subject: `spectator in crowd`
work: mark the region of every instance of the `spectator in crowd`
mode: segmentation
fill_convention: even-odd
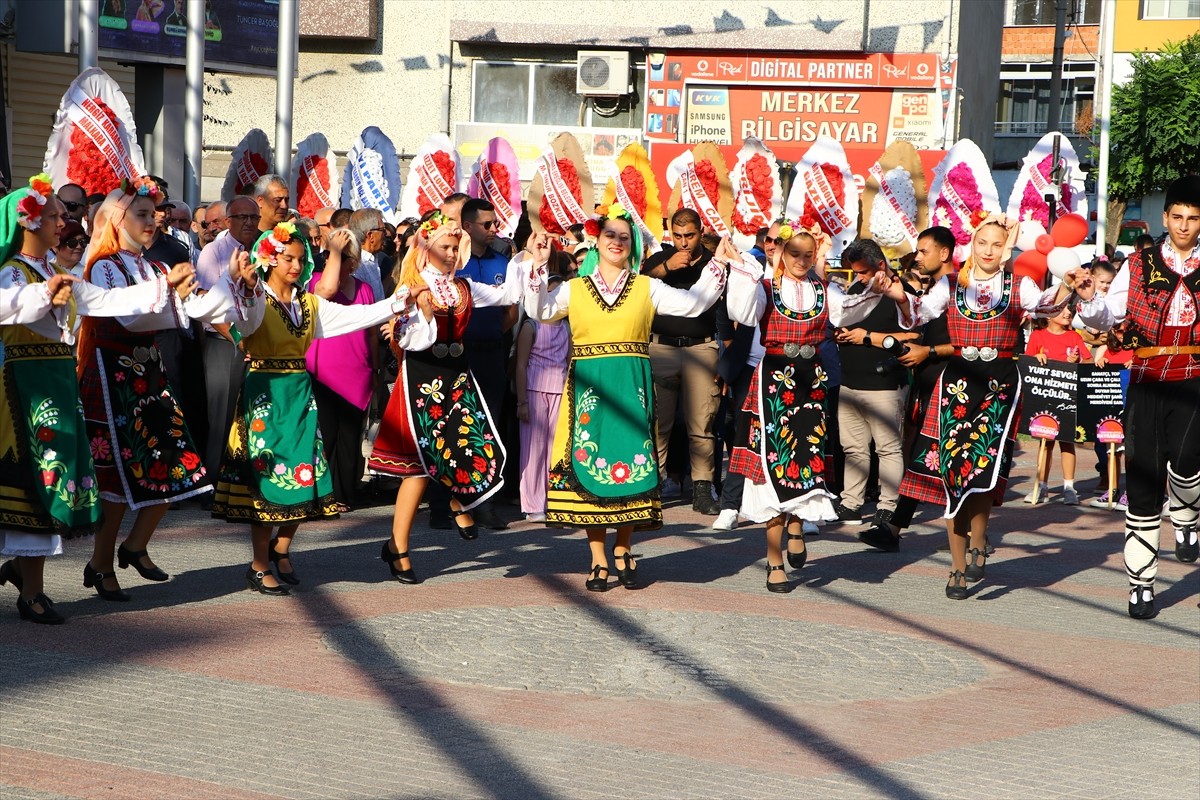
[[[277,174],[267,174],[260,177],[255,183],[252,191],[259,208],[259,213],[258,231],[264,232],[272,229],[287,218],[289,212],[290,192],[287,181]]]
[[[322,253],[325,249],[325,238],[333,229],[331,226],[331,220],[336,210],[335,209],[326,207],[317,210],[314,215],[315,228],[313,236],[310,239],[310,244],[314,253]],[[321,269],[321,264],[317,264],[317,268]]]
[[[655,315],[651,330],[649,350],[655,387],[655,405],[657,421],[656,446],[659,464],[665,466],[677,408],[682,403],[684,422],[687,427],[694,510],[705,515],[718,515],[720,508],[713,495],[713,472],[715,441],[713,427],[719,402],[717,371],[719,347],[716,337],[716,311],[711,307],[689,316]],[[671,218],[672,245],[664,245],[660,252],[647,258],[642,273],[675,288],[690,289],[699,281],[713,255],[700,244],[701,226],[699,215],[693,209],[679,208]],[[663,494],[668,495],[674,492],[663,477]]]
[[[352,212],[348,226],[358,242],[361,252],[361,261],[356,277],[369,285],[376,297],[384,297],[381,275],[384,266],[376,256],[382,251],[384,241],[383,212],[372,208],[365,208]]]
[[[202,249],[212,238],[207,236],[207,231],[204,222],[207,209],[207,205],[202,204],[197,206],[193,213],[190,227],[190,231],[197,250]],[[204,233],[205,237],[200,236]]]
[[[53,248],[54,263],[63,270],[78,276],[82,270],[80,266],[84,254],[89,242],[89,238],[80,223],[72,219],[67,221],[59,236],[59,244]]]
[[[443,215],[452,221],[459,223],[461,222],[461,211],[465,203],[471,199],[469,195],[460,192],[456,192],[446,197],[442,202],[440,206],[440,210]]]
[[[880,496],[871,526],[885,530],[896,508],[899,486],[904,474],[902,436],[907,380],[906,370],[896,359],[897,353],[884,349],[886,340],[916,340],[916,333],[900,330],[896,302],[883,296],[869,314],[853,328],[840,328],[836,335],[841,366],[841,389],[839,394],[838,423],[845,460],[845,476],[837,511],[839,520],[845,524],[861,525],[866,486],[870,470],[872,442],[879,464]],[[853,297],[866,294],[876,274],[890,271],[882,250],[873,240],[861,239],[850,244],[842,254],[842,262],[854,272],[854,280],[846,290],[846,296]]]
[[[899,356],[900,363],[912,371],[912,381],[907,405],[903,451],[905,465],[912,459],[915,439],[946,361],[954,352],[945,315],[931,320],[921,327],[919,340],[908,344],[908,351]],[[916,282],[905,282],[906,292],[920,298],[934,285],[954,271],[953,254],[956,243],[953,233],[946,227],[936,226],[919,233],[914,260]],[[894,512],[886,527],[874,525],[859,535],[859,540],[882,551],[894,552],[899,549],[900,531],[909,527],[919,503],[917,499],[901,492]]]
[[[723,344],[717,366],[722,395],[717,420],[722,427],[722,449],[731,452],[736,444],[736,425],[738,416],[744,405],[754,373],[765,352],[757,325],[739,324],[730,317],[727,295],[718,302],[716,318],[718,336]],[[730,469],[724,476],[719,500],[720,512],[711,527],[715,530],[729,531],[737,528],[745,478],[743,474]],[[764,266],[770,262],[759,260]]]
[[[1088,353],[1086,345],[1079,333],[1072,328],[1074,308],[1068,302],[1055,316],[1034,322],[1034,329],[1027,342],[1025,354],[1036,358],[1043,365],[1052,362],[1075,364],[1081,363],[1084,353]],[[1061,454],[1063,478],[1063,491],[1062,502],[1067,505],[1079,505],[1079,498],[1074,486],[1076,459],[1075,446],[1072,441],[1048,442],[1046,457],[1037,478],[1040,487],[1023,498],[1026,503],[1047,503],[1047,485],[1052,462],[1053,446],[1057,444]]]
[[[339,513],[351,511],[356,501],[356,493],[363,474],[362,438],[367,408],[371,398],[378,359],[377,346],[378,337],[374,330],[368,329],[315,341],[308,349],[306,359],[318,408],[318,420],[332,476],[334,496]],[[353,275],[360,264],[360,246],[349,229],[342,228],[331,232],[327,238],[329,253],[323,271],[312,275],[308,289],[324,300],[341,305],[371,305],[375,300],[373,289]]]
[[[517,403],[517,416],[520,422],[520,489],[521,507],[528,522],[544,522],[546,518],[546,492],[550,458],[565,380],[571,340],[569,324],[546,324],[527,317],[521,325],[517,340],[514,375]],[[550,274],[548,289],[553,290],[562,279],[562,275]]]
[[[1077,314],[1072,324],[1092,349],[1092,361],[1099,368],[1117,368],[1123,370],[1122,380],[1123,392],[1129,378],[1128,372],[1134,353],[1123,348],[1120,339],[1121,326],[1103,333],[1087,327]],[[1096,490],[1098,495],[1089,502],[1090,507],[1109,508],[1110,494],[1114,510],[1124,511],[1127,507],[1125,492],[1120,492],[1121,461],[1124,451],[1124,444],[1115,447],[1117,485],[1110,487],[1108,466],[1109,448],[1107,444],[1097,441],[1095,447],[1099,480]],[[1092,263],[1091,270],[1097,296],[1106,297],[1119,268],[1118,262],[1097,258]]]
[[[224,229],[225,205],[223,201],[217,201],[198,210],[193,225],[193,230],[201,250],[211,244]]]
[[[56,193],[58,198],[65,208],[64,219],[71,220],[83,225],[88,215],[88,201],[84,188],[74,183],[68,183],[60,187]]]
[[[765,226],[758,229],[756,233],[755,241],[754,245],[750,248],[749,253],[761,264],[766,264],[766,249],[765,241],[770,231],[770,226]]]
[[[211,472],[219,469],[245,371],[244,356],[239,350],[229,325],[204,326],[201,342],[208,424],[202,455]],[[258,237],[259,210],[253,198],[246,196],[237,196],[226,205],[228,216],[222,223],[228,232],[202,251],[196,269],[196,279],[201,289],[211,290],[226,271],[233,255],[242,251],[248,251]],[[211,507],[212,499],[206,496],[201,507]]]

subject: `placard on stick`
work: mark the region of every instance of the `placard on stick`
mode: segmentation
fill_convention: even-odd
[[[1050,362],[1043,366],[1033,356],[1020,356],[1017,361],[1023,382],[1022,399],[1022,413],[1019,431],[1038,439],[1072,442],[1084,440],[1077,432],[1077,415],[1078,365],[1059,362]]]
[[[1122,415],[1125,405],[1123,379],[1128,373],[1116,368],[1100,368],[1090,365],[1078,365],[1077,425],[1083,429],[1087,440],[1110,444],[1120,444],[1124,438]]]

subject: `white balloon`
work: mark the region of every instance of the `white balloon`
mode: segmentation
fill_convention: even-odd
[[[1016,247],[1022,251],[1028,251],[1036,249],[1035,245],[1037,237],[1047,233],[1046,228],[1039,222],[1035,220],[1027,220],[1020,223],[1019,233],[1016,243]]]
[[[1081,264],[1079,256],[1072,248],[1056,247],[1047,255],[1047,265],[1050,272],[1062,281],[1068,271],[1079,268]]]

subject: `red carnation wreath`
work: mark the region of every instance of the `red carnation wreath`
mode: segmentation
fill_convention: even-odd
[[[629,199],[633,205],[638,217],[644,220],[647,212],[647,189],[644,177],[640,171],[634,166],[625,166],[621,172],[619,178]]]
[[[582,192],[577,170],[573,162],[566,158],[557,158],[557,167],[562,179],[577,202],[582,203]],[[539,219],[545,231],[550,234],[559,235],[566,233],[555,217],[549,203],[543,199],[539,211]],[[545,190],[543,188],[543,198]]]
[[[502,163],[488,162],[487,168],[489,171],[491,179],[497,188],[502,194],[506,201],[512,206],[511,187],[511,175],[507,166]],[[513,210],[520,211],[519,203]]]
[[[432,160],[447,184],[454,186],[456,182],[455,165],[449,154],[441,150],[432,153]],[[438,198],[436,202],[427,195],[424,186],[419,186],[417,195],[419,212],[421,216],[434,208],[439,206],[444,198]]]
[[[774,187],[772,171],[766,157],[756,153],[745,163],[744,172],[758,206],[763,211],[762,215],[747,219],[743,217],[735,207],[732,221],[738,231],[746,235],[755,235],[758,229],[769,223],[767,216],[770,212],[771,202]]]
[[[705,159],[696,162],[695,169],[698,179],[712,205],[717,208],[720,200],[720,192],[719,181],[715,167],[709,160]]]
[[[255,181],[260,177],[269,173],[270,170],[266,161],[258,152],[249,152],[247,156],[250,162],[255,179],[246,184],[238,180],[235,189],[235,195],[240,195],[247,194],[251,189]]]
[[[844,206],[845,198],[844,179],[840,168],[835,165],[827,163],[822,163],[817,166],[824,175],[832,190],[838,207]],[[806,192],[802,216],[810,216],[817,220],[822,230],[828,235],[833,236],[841,232],[827,229],[825,219],[819,214],[809,195]]]
[[[72,126],[70,138],[71,149],[67,167],[67,176],[69,181],[82,186],[86,194],[106,194],[119,186],[121,181],[112,166],[87,135],[77,126]],[[120,127],[120,122],[115,112],[100,98],[92,98],[95,103],[112,122],[115,127]]]
[[[310,188],[309,172],[302,167],[299,171],[297,182],[298,205],[297,209],[302,217],[314,218],[317,210],[324,206],[319,199],[318,191]],[[316,175],[322,191],[327,195],[330,187],[328,172],[327,160],[320,156],[314,156],[312,162],[312,172]]]

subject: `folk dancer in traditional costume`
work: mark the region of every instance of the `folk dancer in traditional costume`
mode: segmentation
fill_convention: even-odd
[[[107,289],[159,282],[160,276],[182,275],[177,294],[157,312],[121,315],[112,319],[86,318],[81,327],[78,352],[81,399],[105,519],[96,534],[91,561],[84,568],[84,582],[106,600],[128,601],[131,597],[121,589],[113,570],[115,540],[127,507],[138,512],[130,533],[115,553],[120,568],[133,567],[145,580],[166,581],[170,577],[150,560],[146,546],[170,504],[212,490],[211,478],[198,453],[168,381],[154,335],[159,330],[189,327],[192,319],[221,323],[235,318],[248,272],[221,281],[205,294],[195,293],[194,271],[190,262],[168,265],[146,260],[142,253],[155,237],[155,207],[160,195],[157,185],[147,177],[110,192],[97,212],[93,237],[82,277],[93,284]]]
[[[246,318],[235,325],[250,361],[221,466],[212,513],[215,518],[251,524],[253,556],[245,577],[250,588],[270,596],[290,593],[281,583],[299,585],[289,554],[293,540],[302,521],[336,517],[339,512],[318,423],[318,412],[304,355],[314,340],[342,335],[369,328],[397,316],[394,339],[404,347],[427,348],[434,342],[431,314],[413,313],[406,303],[407,290],[368,306],[343,306],[306,291],[314,267],[309,245],[294,223],[285,222],[260,235],[250,254],[240,253],[240,258],[258,273],[253,304],[246,309]]]
[[[512,306],[520,297],[523,280],[518,268],[510,265],[504,284],[494,287],[454,275],[470,255],[470,247],[459,224],[438,212],[421,224],[416,239],[402,265],[398,283],[423,302],[430,302],[437,335],[432,347],[418,352],[393,338],[393,349],[399,358],[400,374],[388,404],[368,464],[373,471],[403,478],[396,498],[391,539],[383,543],[380,556],[398,582],[409,584],[419,583],[408,552],[412,521],[430,478],[449,489],[455,525],[462,539],[473,540],[479,535],[470,511],[502,488],[505,451],[499,436],[497,424],[469,368],[463,340],[473,307]]]
[[[1125,321],[1124,348],[1133,351],[1131,378],[1125,411],[1125,442],[1128,503],[1124,552],[1125,565],[1131,586],[1127,613],[1133,618],[1146,619],[1156,615],[1154,585],[1157,569],[1163,486],[1167,488],[1170,518],[1175,531],[1177,559],[1185,563],[1195,562],[1200,552],[1196,526],[1200,517],[1200,177],[1190,176],[1178,180],[1167,188],[1164,211],[1167,241],[1133,254],[1111,284],[1107,297],[1098,296],[1086,270],[1071,271],[1065,280],[1085,302],[1079,308],[1080,319],[1089,327],[1106,330]]]
[[[1013,357],[1024,315],[1051,316],[1060,310],[1065,299],[1056,297],[1055,288],[1043,292],[1029,277],[1018,278],[1006,267],[1018,229],[1017,222],[1000,214],[975,212],[970,256],[957,274],[940,279],[923,297],[908,295],[902,282],[885,273],[878,276],[873,291],[883,291],[898,302],[901,326],[912,330],[945,313],[954,349],[938,381],[901,488],[901,494],[926,502],[943,503],[953,567],[945,591],[948,599],[966,598],[967,584],[983,579],[987,553],[986,532],[992,506],[1002,504],[1010,469],[1020,403],[1021,380]]]
[[[600,219],[587,222],[588,234],[598,240],[585,257],[577,278],[548,288],[548,239],[543,235],[532,236],[526,256],[533,264],[524,302],[529,317],[546,323],[566,318],[572,331],[571,358],[551,456],[546,525],[586,529],[591,553],[591,567],[585,586],[590,592],[607,590],[609,565],[605,544],[607,527],[617,529],[613,558],[621,564],[617,576],[625,588],[638,588],[637,569],[630,550],[633,531],[661,528],[660,467],[656,460],[653,384],[648,352],[651,323],[656,312],[684,317],[704,311],[718,300],[725,284],[727,261],[712,258],[699,281],[687,290],[671,287],[659,280],[637,274],[644,247],[632,218],[619,204],[612,205]]]
[[[770,277],[755,259],[739,256],[729,245],[719,254],[732,263],[727,301],[730,317],[742,325],[758,326],[765,353],[756,370],[739,416],[730,470],[747,477],[740,514],[756,523],[766,523],[768,591],[780,593],[792,591],[783,563],[785,526],[788,563],[799,570],[808,558],[801,522],[817,522],[837,516],[831,501],[837,497],[826,488],[827,446],[827,379],[818,350],[830,322],[836,327],[861,321],[880,303],[877,292],[849,296],[836,284],[823,282],[823,268],[830,241],[817,227],[807,231],[794,222],[781,225]],[[792,550],[792,542],[798,542],[802,549]]]
[[[107,291],[66,275],[47,260],[48,251],[56,245],[64,225],[63,208],[52,192],[49,176],[39,174],[28,186],[0,200],[0,357],[4,367],[0,385],[0,553],[16,557],[0,566],[0,584],[11,582],[21,592],[17,604],[20,617],[41,624],[61,624],[64,620],[43,592],[44,557],[63,553],[62,539],[93,535],[101,520],[101,510],[91,452],[100,445],[89,442],[80,410],[76,363],[72,350],[79,321],[84,315],[105,316],[150,313],[163,307],[172,291],[166,276],[136,287]],[[180,284],[185,274],[179,271],[171,279]]]

